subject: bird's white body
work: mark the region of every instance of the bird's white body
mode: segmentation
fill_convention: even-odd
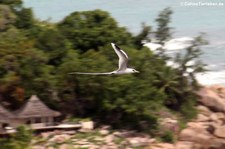
[[[93,73],[87,72],[89,73],[83,72],[78,72],[68,73],[71,74],[80,74],[95,75],[108,75],[119,74],[123,74],[138,73],[138,71],[132,68],[128,68],[127,66],[128,62],[128,57],[126,53],[120,48],[115,44],[113,43],[111,43],[112,46],[117,55],[118,55],[119,59],[118,69],[114,71],[110,72],[98,73]]]
[[[117,70],[112,72],[112,74],[128,74],[133,73],[137,73],[139,72],[132,68],[127,68],[124,70]]]

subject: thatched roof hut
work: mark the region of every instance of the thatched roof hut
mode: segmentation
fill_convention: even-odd
[[[20,109],[15,112],[16,119],[17,118],[25,118],[23,119],[29,118],[33,118],[50,117],[55,117],[61,115],[59,112],[52,110],[45,105],[36,95],[32,95],[31,97],[25,105]]]
[[[0,123],[4,123],[9,121],[9,120],[12,116],[12,114],[2,106],[0,104]]]

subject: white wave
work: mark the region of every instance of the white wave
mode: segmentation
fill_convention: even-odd
[[[211,71],[204,73],[200,73],[196,75],[196,77],[199,83],[203,85],[207,85],[220,84],[225,85],[225,71]]]
[[[219,64],[211,64],[207,65],[208,70],[209,68],[213,68],[218,67]]]
[[[191,60],[189,61],[184,65],[187,66],[191,66],[195,65],[195,61]]]
[[[180,66],[179,64],[171,60],[167,60],[169,61],[166,61],[166,66],[168,66],[176,69],[177,68]]]
[[[155,51],[160,48],[162,48],[162,45],[156,43],[152,43],[151,42],[143,44],[143,46],[147,47],[152,51],[154,52]]]
[[[194,39],[190,37],[183,37],[179,38],[175,38],[170,40],[165,43],[164,48],[167,50],[179,50],[187,48],[191,46],[192,44],[193,46],[193,43]]]
[[[221,62],[223,63],[214,62],[215,64],[210,64],[213,63],[212,61],[211,63],[207,64],[206,69],[213,71],[217,71],[215,70],[219,71],[224,69],[225,67],[225,63]]]
[[[175,38],[170,40],[166,42],[164,46],[155,42],[152,42],[142,41],[143,46],[145,46],[149,48],[150,50],[154,52],[155,51],[160,48],[162,48],[166,50],[166,52],[171,51],[181,50],[189,47],[192,45],[193,45],[194,39],[190,37],[182,37],[180,38]]]

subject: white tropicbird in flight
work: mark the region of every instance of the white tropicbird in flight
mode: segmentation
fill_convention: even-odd
[[[128,57],[126,53],[119,47],[116,44],[112,43],[111,44],[112,46],[117,55],[118,55],[119,59],[119,68],[117,70],[110,72],[99,73],[83,72],[73,72],[68,74],[80,74],[95,75],[104,75],[119,74],[125,74],[134,73],[138,73],[140,72],[132,68],[128,68],[127,66],[128,62]]]

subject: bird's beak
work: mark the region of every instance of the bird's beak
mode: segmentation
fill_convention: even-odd
[[[111,43],[111,46],[115,49],[116,48],[114,43]]]
[[[136,71],[136,73],[141,73],[138,71]]]

